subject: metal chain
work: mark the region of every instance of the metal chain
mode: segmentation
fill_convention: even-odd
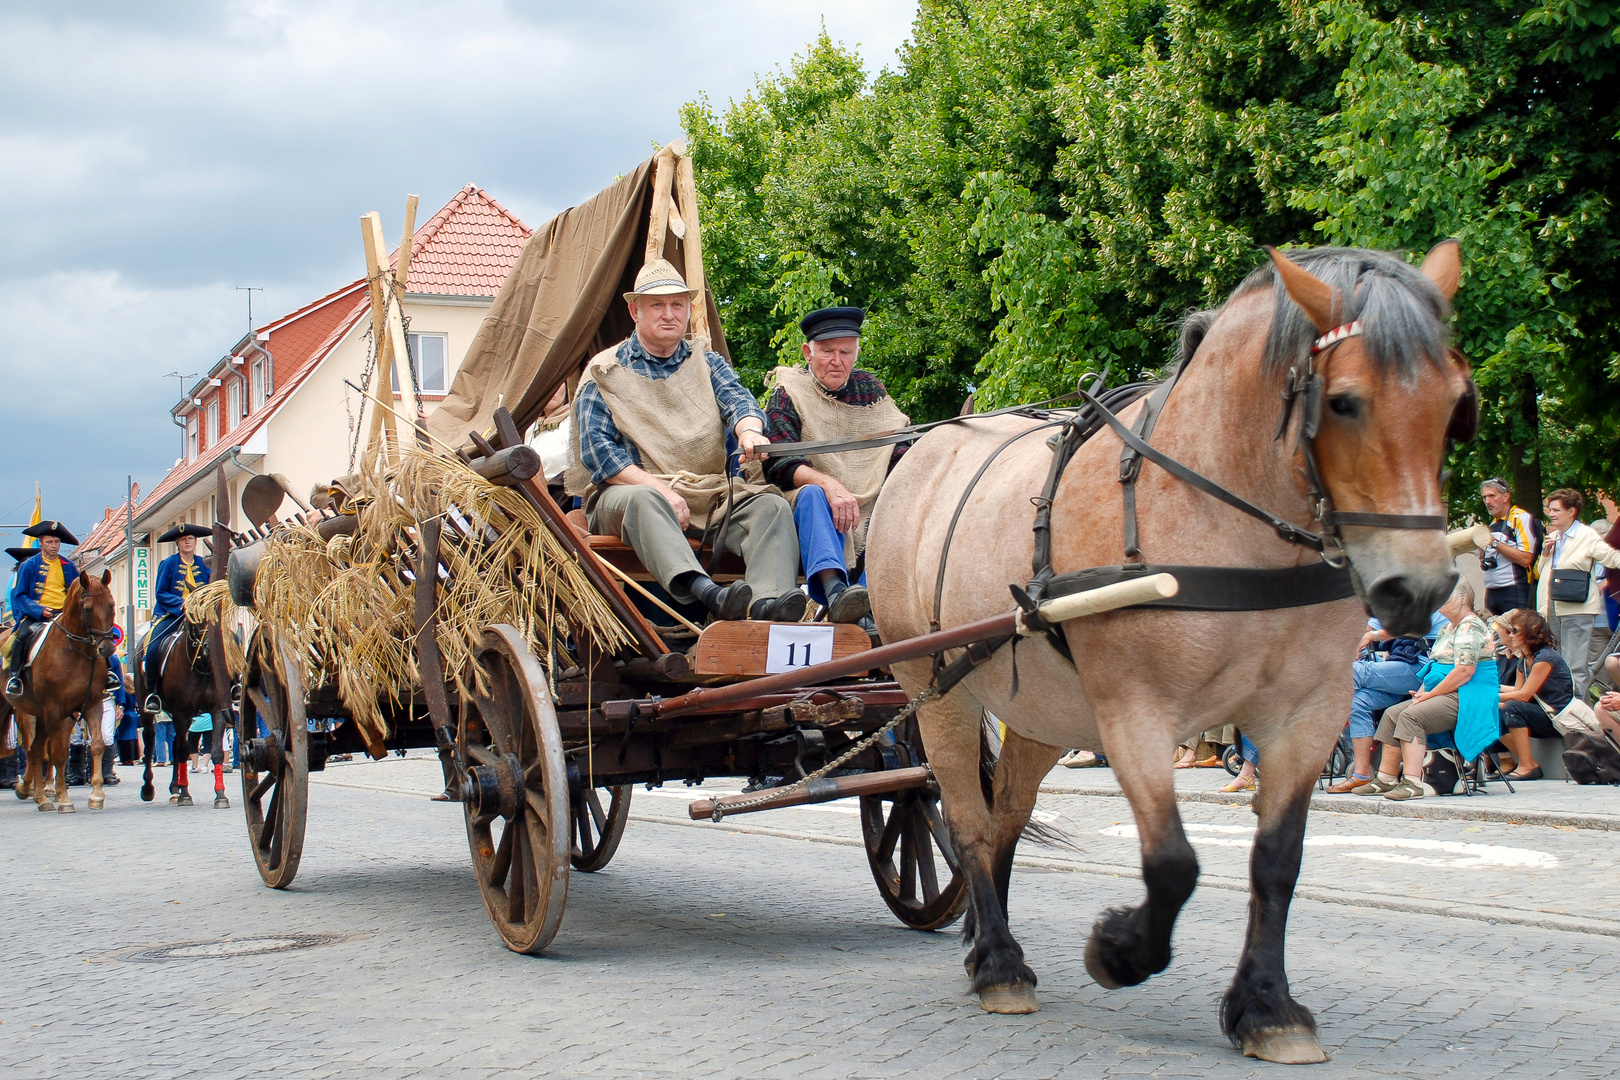
[[[711,820],[715,823],[721,822],[727,813],[740,813],[801,789],[816,780],[824,777],[867,748],[913,715],[918,708],[939,696],[935,686],[930,684],[904,707],[893,719],[857,743],[833,761],[790,785],[772,788],[754,799],[724,807],[718,797],[711,799]]]

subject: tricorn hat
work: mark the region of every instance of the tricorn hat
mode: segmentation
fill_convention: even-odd
[[[165,543],[176,542],[183,536],[192,536],[202,538],[212,537],[212,530],[204,526],[188,523],[175,526],[158,537],[158,543]]]
[[[18,547],[9,547],[5,549],[6,553],[19,563],[23,562],[34,555],[39,553],[40,548]]]
[[[859,337],[866,313],[860,307],[828,307],[811,312],[802,319],[800,325],[807,341],[812,341],[837,338]]]
[[[23,535],[37,538],[56,537],[65,544],[76,547],[80,541],[58,521],[42,521],[23,530]]]
[[[681,273],[669,261],[659,258],[646,263],[638,272],[633,290],[622,294],[627,303],[640,296],[685,294],[695,297],[698,291],[690,288]]]

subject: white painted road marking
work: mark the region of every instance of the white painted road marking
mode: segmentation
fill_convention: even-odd
[[[1337,849],[1334,853],[1366,860],[1453,868],[1506,867],[1526,869],[1553,869],[1560,865],[1559,859],[1551,854],[1531,849],[1494,844],[1356,834],[1308,836],[1303,843],[1308,847]],[[1189,839],[1197,845],[1246,848],[1252,846],[1254,827],[1186,822],[1184,827]],[[1101,835],[1135,839],[1139,836],[1134,825],[1121,824],[1098,830]]]

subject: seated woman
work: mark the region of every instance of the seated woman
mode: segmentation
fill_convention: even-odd
[[[1620,692],[1610,690],[1603,693],[1594,711],[1602,728],[1614,735],[1620,741]],[[1603,662],[1611,684],[1620,685],[1620,653],[1609,655]]]
[[[1471,759],[1497,738],[1496,691],[1498,682],[1490,630],[1474,612],[1474,592],[1466,580],[1461,580],[1440,612],[1447,621],[1430,652],[1430,659],[1419,674],[1423,688],[1412,692],[1410,700],[1390,706],[1383,714],[1376,736],[1383,749],[1377,776],[1354,789],[1355,795],[1381,795],[1395,801],[1423,798],[1426,793],[1421,779],[1429,735],[1455,730],[1455,742],[1465,760]]]
[[[1529,609],[1516,609],[1503,618],[1503,628],[1513,676],[1511,684],[1504,683],[1499,691],[1501,720],[1504,730],[1502,740],[1513,753],[1518,767],[1507,776],[1511,780],[1538,780],[1544,773],[1533,757],[1531,738],[1561,738],[1548,713],[1548,707],[1555,713],[1566,707],[1574,696],[1573,676],[1565,660],[1553,646],[1550,626],[1542,615]]]

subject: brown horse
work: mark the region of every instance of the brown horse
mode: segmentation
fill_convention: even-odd
[[[31,792],[40,811],[76,812],[67,791],[66,766],[75,712],[85,715],[91,740],[92,790],[88,805],[95,811],[105,804],[102,768],[101,702],[106,693],[107,659],[115,649],[114,602],[109,586],[110,569],[99,580],[81,574],[68,589],[61,614],[38,632],[44,636],[21,695],[7,698],[18,713],[18,724],[26,740],[27,768],[18,790],[20,798]],[[45,785],[53,771],[55,778],[54,800]]]
[[[1310,791],[1346,719],[1352,694],[1351,665],[1368,608],[1394,633],[1422,633],[1455,582],[1444,531],[1441,470],[1452,419],[1471,404],[1467,365],[1448,351],[1445,319],[1460,273],[1457,245],[1447,241],[1417,269],[1394,254],[1336,248],[1295,252],[1253,272],[1219,309],[1191,316],[1183,330],[1180,376],[1166,395],[1148,446],[1251,504],[1243,513],[1149,458],[1134,488],[1139,557],[1149,564],[1326,571],[1360,596],[1251,610],[1122,610],[1060,624],[1056,641],[1037,635],[998,652],[947,695],[920,710],[922,732],[970,889],[967,970],[987,1012],[1034,1012],[1036,979],[1007,925],[1007,895],[1015,847],[1034,807],[1038,785],[1066,747],[1104,750],[1132,807],[1141,842],[1145,902],[1104,913],[1085,950],[1086,969],[1105,988],[1137,984],[1169,966],[1173,923],[1195,886],[1199,865],[1179,820],[1171,767],[1177,743],[1200,730],[1236,722],[1261,751],[1266,772],[1251,863],[1252,896],[1246,945],[1221,1009],[1224,1032],[1249,1055],[1286,1062],[1324,1061],[1311,1012],[1290,996],[1284,962],[1285,921],[1299,870]],[[1049,426],[1014,414],[943,426],[920,440],[897,467],[876,506],[867,553],[873,610],[885,640],[926,633],[935,617],[946,628],[1006,612],[1010,586],[1029,583],[1036,545],[1030,522],[1053,460]],[[1078,447],[1052,498],[1050,563],[1056,572],[1120,565],[1127,538],[1121,479],[1122,438],[1110,426]],[[988,804],[979,781],[979,731],[985,709],[1004,722],[1008,733]],[[930,683],[930,662],[896,664],[895,675],[912,695]],[[963,502],[976,470],[1008,439],[1013,439]],[[1296,537],[1335,541],[1323,556],[1286,538]],[[951,512],[961,501],[959,520],[941,573]],[[1138,400],[1118,417],[1132,425],[1147,404]],[[1275,515],[1270,524],[1250,515],[1256,507]]]
[[[193,718],[204,713],[212,714],[213,724],[210,753],[214,774],[214,808],[228,808],[230,804],[224,793],[223,768],[223,734],[231,720],[228,701],[221,701],[213,667],[214,659],[209,625],[181,617],[181,625],[169,639],[160,665],[159,686],[147,687],[144,661],[135,663],[136,700],[141,703],[140,720],[145,747],[143,754],[144,775],[140,798],[148,803],[154,799],[153,770],[154,726],[158,717],[144,708],[150,690],[158,694],[168,715],[173,718],[175,730],[170,788],[171,804],[189,806],[195,803],[189,791],[189,760],[196,736],[191,732]],[[230,686],[228,677],[222,685]]]

